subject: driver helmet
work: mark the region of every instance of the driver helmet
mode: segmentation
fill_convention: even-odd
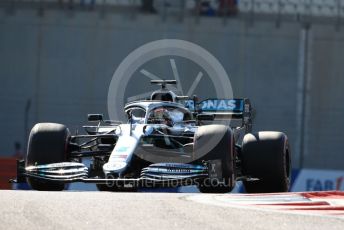
[[[159,120],[163,122],[161,123],[168,125],[168,126],[172,126],[173,124],[173,122],[170,115],[169,111],[165,108],[158,108],[153,111],[154,115],[153,113],[154,118]]]

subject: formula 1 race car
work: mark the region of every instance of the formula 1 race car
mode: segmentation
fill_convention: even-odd
[[[201,192],[212,193],[221,193],[230,192],[238,181],[243,181],[244,187],[247,193],[264,192],[287,192],[290,184],[291,155],[287,137],[284,133],[268,131],[254,133],[250,133],[252,128],[252,109],[249,99],[210,99],[198,101],[196,95],[191,99],[184,96],[179,96],[174,92],[166,88],[166,84],[176,84],[176,80],[154,80],[150,83],[161,85],[161,89],[154,91],[149,99],[127,103],[124,108],[128,123],[123,123],[104,119],[102,114],[88,114],[88,120],[98,124],[85,126],[85,135],[71,135],[68,128],[64,125],[53,123],[38,123],[32,128],[29,138],[26,159],[18,162],[17,182],[27,181],[34,190],[62,191],[68,183],[76,182],[95,183],[100,191],[134,191],[138,188],[147,187],[165,187],[189,185],[196,185]],[[91,165],[82,163],[82,158],[92,158]]]

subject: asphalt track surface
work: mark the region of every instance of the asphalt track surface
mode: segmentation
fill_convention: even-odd
[[[266,230],[299,229],[310,229],[314,230],[321,229],[344,229],[344,218],[339,216],[328,216],[308,214],[290,213],[276,211],[255,209],[234,206],[226,203],[222,204],[214,199],[220,195],[208,194],[155,193],[122,193],[100,192],[49,192],[27,191],[16,191],[2,190],[0,194],[0,229],[133,229],[137,230],[148,229],[227,229],[262,229]],[[227,199],[226,195],[221,195],[221,199]]]

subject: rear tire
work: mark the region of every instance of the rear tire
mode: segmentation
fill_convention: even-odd
[[[68,142],[70,137],[70,133],[66,126],[60,124],[52,123],[37,123],[32,129],[29,137],[27,154],[25,164],[26,167],[36,165],[64,162],[67,161],[68,156],[67,153]],[[64,189],[65,185],[64,183],[54,182],[44,180],[40,180],[33,178],[27,178],[27,180],[30,185],[32,189],[46,191],[60,191]]]
[[[244,181],[243,183],[247,193],[261,193],[284,192],[288,192],[290,185],[290,179],[291,165],[290,150],[287,136],[283,133],[279,132],[260,132],[253,134],[246,134],[244,137],[242,147],[242,173],[253,178],[259,178],[259,181]]]
[[[234,174],[235,176],[234,167],[234,153],[234,138],[231,130],[228,126],[220,125],[207,125],[203,126],[200,126],[195,134],[194,147],[194,154],[197,156],[203,150],[212,142],[212,138],[219,137],[220,141],[209,151],[205,155],[202,159],[206,161],[211,160],[220,160],[221,164],[222,172],[222,177],[220,181],[208,178],[201,182],[198,186],[199,191],[203,193],[226,193],[230,192],[233,188],[234,184]]]

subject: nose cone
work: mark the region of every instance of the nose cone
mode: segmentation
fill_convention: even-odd
[[[127,163],[125,162],[109,162],[103,165],[103,170],[105,174],[112,173],[120,173],[126,169],[127,165]]]

